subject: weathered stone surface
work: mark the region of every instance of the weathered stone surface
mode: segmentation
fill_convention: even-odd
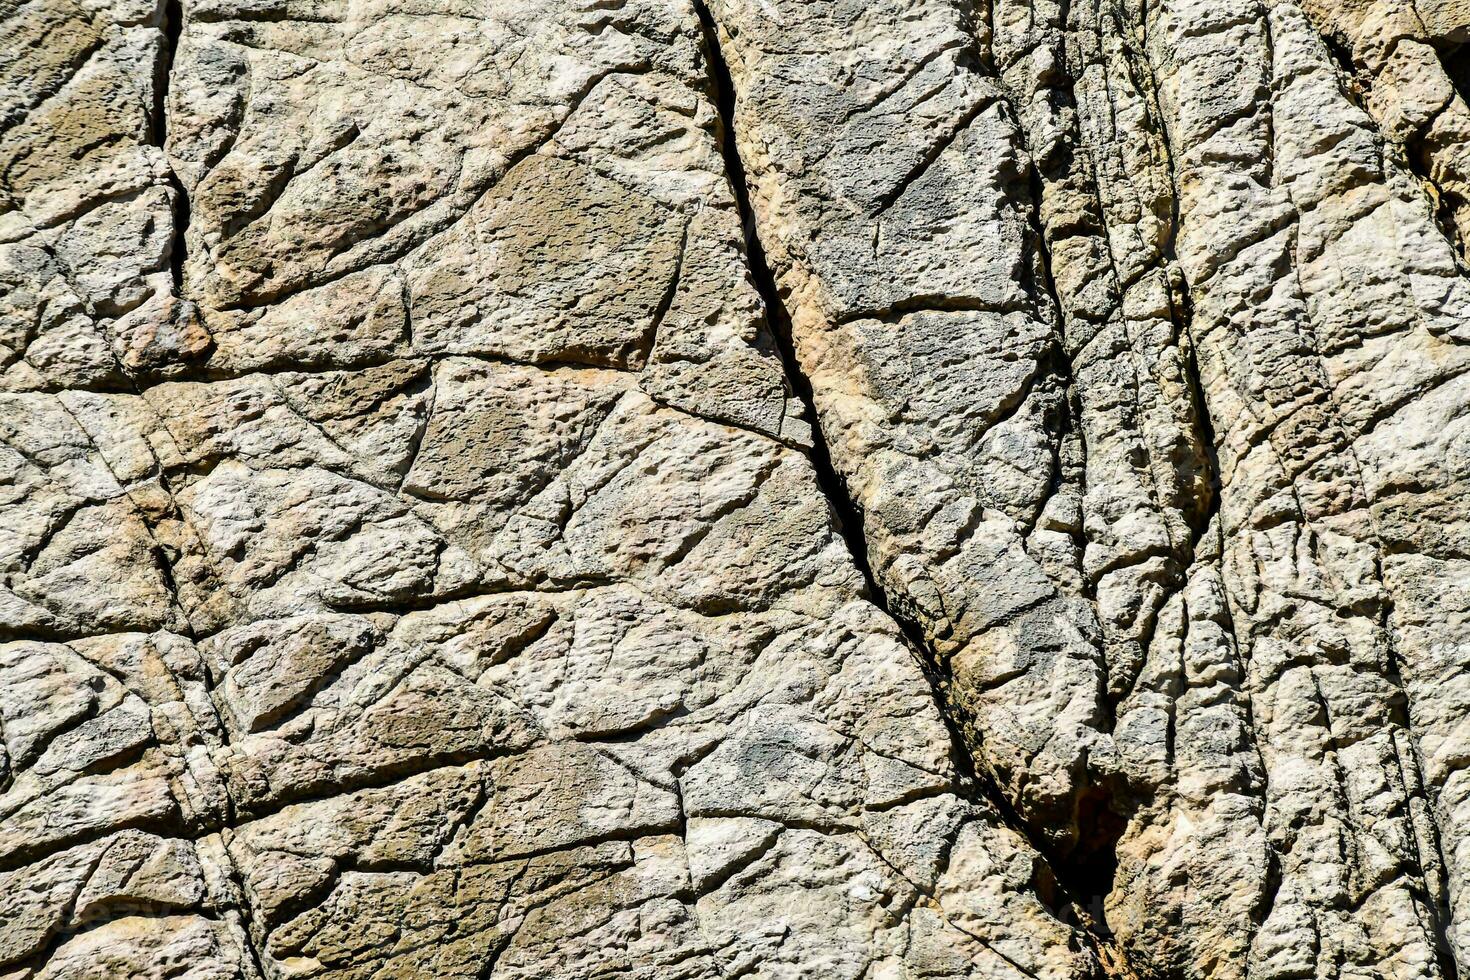
[[[1470,968],[1470,224],[1470,6],[1457,0],[992,0],[498,0],[485,4],[359,0],[33,0],[0,10],[0,977],[375,978],[1189,978],[1450,980]]]

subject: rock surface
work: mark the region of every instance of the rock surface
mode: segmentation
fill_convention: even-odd
[[[0,680],[0,979],[644,978],[1453,980],[1470,970],[1470,275],[1470,4],[1453,0],[545,0],[34,0],[0,5]]]

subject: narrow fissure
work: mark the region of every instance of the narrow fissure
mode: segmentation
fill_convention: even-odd
[[[165,0],[160,27],[163,37],[154,82],[152,113],[149,120],[151,143],[166,153],[170,86],[183,28],[184,17],[181,0]],[[259,944],[264,938],[264,933],[257,937],[252,904],[247,897],[244,881],[234,859],[220,840],[220,853],[224,872],[237,894],[237,900],[225,903],[219,913],[234,915],[242,953],[258,976],[268,976]],[[172,217],[168,254],[168,262],[174,297],[183,298],[183,269],[187,254],[186,238],[191,219],[191,208],[188,193],[170,164],[167,169]],[[183,609],[173,571],[172,557],[158,544],[158,562],[175,603]],[[219,736],[224,747],[230,745],[229,729],[217,699],[217,686],[211,677],[209,700],[217,715]],[[225,786],[220,826],[234,826],[238,816],[235,798]],[[165,476],[160,473],[160,483],[172,504],[174,495]],[[185,612],[191,638],[197,638],[197,631]],[[133,383],[135,394],[142,391]]]
[[[1318,30],[1329,55],[1335,63],[1340,73],[1351,83],[1347,95],[1360,109],[1372,82],[1371,76],[1365,71],[1360,70],[1353,57],[1347,42],[1332,32]]]
[[[1101,915],[1103,899],[1111,889],[1116,857],[1113,847],[1123,827],[1119,821],[1116,834],[1107,834],[1106,846],[1087,849],[1084,857],[1069,861],[1060,859],[1034,835],[989,775],[977,768],[964,736],[965,722],[955,717],[944,693],[949,684],[918,624],[897,613],[874,575],[868,558],[863,512],[848,492],[844,480],[834,466],[814,403],[812,387],[796,356],[790,317],[759,237],[734,126],[736,96],[733,81],[722,53],[716,22],[705,4],[696,0],[695,7],[700,21],[719,120],[721,151],[738,208],[751,276],[766,309],[770,329],[794,395],[799,399],[814,431],[809,455],[820,489],[837,518],[838,529],[868,589],[870,600],[896,624],[917,656],[948,733],[959,787],[972,799],[990,804],[1006,826],[1021,836],[1048,864],[1056,891],[1048,903],[1058,917],[1089,935],[1101,961],[1111,970],[1120,960]],[[1082,820],[1098,817],[1110,806],[1111,793],[1085,794],[1079,805]],[[1050,277],[1049,264],[1043,274]]]
[[[1462,102],[1470,106],[1470,41],[1443,48],[1438,52],[1441,65],[1449,79],[1455,92]],[[1458,225],[1454,222],[1452,208],[1470,208],[1470,203],[1458,198],[1451,200],[1436,198],[1436,220],[1442,229],[1448,229],[1447,236],[1456,247],[1460,258],[1470,260],[1470,244],[1460,237]],[[1435,191],[1440,192],[1438,185],[1434,183]]]
[[[183,29],[183,14],[180,0],[167,0],[163,10],[161,27],[164,37],[154,89],[154,101],[150,121],[152,143],[161,149],[166,148],[168,133],[167,113],[173,65]],[[191,208],[187,192],[170,165],[168,172],[173,223],[168,254],[169,267],[176,297],[182,294],[183,268],[186,257],[186,235],[191,219]]]
[[[1444,188],[1434,176],[1434,159],[1423,133],[1417,133],[1403,145],[1403,159],[1409,170],[1420,182],[1429,198],[1434,222],[1439,231],[1453,247],[1455,258],[1463,265],[1467,255],[1467,245],[1461,238],[1455,218],[1456,213],[1468,203],[1458,195]]]
[[[1224,534],[1218,523],[1222,505],[1223,491],[1216,430],[1205,393],[1193,329],[1194,306],[1190,285],[1180,268],[1177,243],[1182,225],[1178,172],[1163,121],[1164,116],[1158,93],[1158,83],[1149,68],[1148,113],[1156,121],[1156,130],[1167,135],[1160,141],[1170,184],[1170,224],[1162,255],[1177,274],[1171,278],[1169,297],[1171,318],[1178,332],[1177,340],[1185,356],[1185,378],[1194,411],[1197,436],[1203,452],[1210,495],[1194,533],[1191,563],[1197,560],[1200,545],[1212,522],[1217,523],[1217,534]],[[1283,879],[1280,855],[1274,844],[1266,849],[1267,864],[1262,899],[1253,911],[1253,920],[1257,929],[1265,923],[1273,911]],[[1259,764],[1259,751],[1254,742],[1258,729],[1250,694],[1242,683],[1238,690],[1244,710],[1246,726]],[[1241,645],[1231,613],[1227,607],[1228,626],[1243,680],[1246,672]],[[1260,764],[1262,801],[1270,797],[1267,768]]]
[[[1203,393],[1197,351],[1189,328],[1193,315],[1192,304],[1187,286],[1181,282],[1175,306],[1175,289],[1170,289],[1170,314],[1178,330],[1178,342],[1183,348],[1187,386],[1203,459],[1208,496],[1193,527],[1190,561],[1194,563],[1201,542],[1210,525],[1219,515],[1222,492],[1216,435],[1212,419]],[[1171,253],[1169,261],[1175,261]]]
[[[1090,772],[1088,785],[1077,796],[1073,818],[1078,831],[1077,845],[1068,853],[1060,856],[1038,847],[1047,858],[1063,890],[1086,917],[1078,924],[1092,932],[1104,944],[1111,942],[1112,934],[1104,915],[1106,897],[1112,892],[1118,863],[1117,845],[1127,827],[1128,815],[1121,809],[1116,786],[1096,779]],[[1052,269],[1052,258],[1041,213],[1045,182],[1034,161],[1027,174],[1031,225],[1036,247],[1039,282],[1032,285],[1040,288],[1053,306],[1058,329],[1048,366],[1063,384],[1065,393],[1053,435],[1060,442],[1077,422],[1076,394],[1071,362],[1061,331],[1065,314]],[[1107,731],[1116,727],[1115,702],[1104,692],[1102,699]],[[1095,585],[1084,578],[1083,593],[1095,610]]]
[[[749,196],[745,169],[737,147],[734,125],[735,89],[719,43],[717,24],[703,1],[694,3],[703,32],[711,84],[715,91],[721,150],[740,220],[752,279],[766,309],[769,326],[793,394],[799,399],[814,433],[809,454],[821,490],[836,515],[843,538],[877,605],[887,611],[887,600],[869,565],[862,510],[854,503],[832,461],[819,416],[815,410],[811,383],[800,367],[795,351],[790,319],[761,242]],[[912,626],[894,617],[911,642],[924,649],[923,640]]]

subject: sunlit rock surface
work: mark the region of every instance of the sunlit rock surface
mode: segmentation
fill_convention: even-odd
[[[1458,0],[411,0],[28,0],[0,10],[0,978],[619,980],[1021,980],[1454,980],[1470,967],[1470,53],[1470,6]]]

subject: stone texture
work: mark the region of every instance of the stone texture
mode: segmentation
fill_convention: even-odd
[[[1470,239],[1470,6],[1456,0],[829,0],[422,0],[32,0],[0,9],[0,976],[21,978],[648,978],[1452,980],[1470,967]]]

